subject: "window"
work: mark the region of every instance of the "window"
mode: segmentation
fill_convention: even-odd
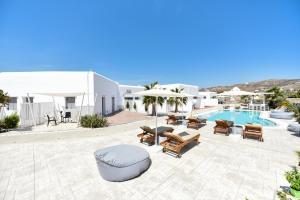
[[[128,100],[133,100],[133,97],[126,97],[123,99]]]
[[[17,97],[10,97],[9,102],[7,106],[7,109],[10,110],[17,110]]]
[[[135,100],[139,100],[141,98],[139,97],[135,97]]]
[[[128,89],[127,88],[126,93],[131,94],[132,92],[132,90]]]
[[[65,100],[65,105],[66,109],[74,109],[75,107],[75,97],[66,97]]]
[[[29,103],[28,99],[29,101],[30,98],[30,103],[33,103],[33,98],[35,97],[29,97],[29,100],[28,98],[28,97],[23,97],[23,102],[25,103]]]

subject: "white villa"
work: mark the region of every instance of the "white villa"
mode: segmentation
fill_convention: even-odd
[[[206,91],[202,92],[200,92],[199,91],[198,96],[201,100],[200,108],[211,107],[217,106],[218,105],[218,101],[217,94],[216,92]]]
[[[165,85],[159,85],[159,87],[163,89],[170,90],[177,88],[182,89],[184,93],[190,95],[188,98],[187,104],[179,108],[180,111],[186,112],[190,112],[194,109],[209,107],[213,107],[218,105],[218,100],[215,92],[198,92],[199,88],[198,86],[182,84],[167,84]],[[136,112],[146,113],[145,108],[142,102],[142,98],[134,94],[134,93],[145,90],[143,86],[136,86],[120,85],[121,96],[123,100],[122,105],[126,106],[127,102],[129,103],[130,110],[134,110],[134,103],[136,106]],[[163,105],[158,107],[158,113],[167,113],[174,110],[174,105],[173,107],[169,105],[165,102]],[[151,107],[149,107],[149,112],[151,112]]]
[[[120,94],[118,83],[108,78],[93,72],[88,71],[84,72],[53,72],[4,72],[0,73],[0,85],[1,89],[8,93],[11,98],[10,102],[6,109],[6,112],[18,112],[21,116],[21,125],[26,126],[31,126],[33,115],[37,123],[42,123],[43,115],[46,113],[53,115],[53,110],[70,111],[74,121],[78,115],[79,110],[81,109],[82,114],[93,113],[97,113],[106,115],[122,108],[122,100]],[[33,112],[35,113],[31,114],[29,101],[30,101]]]
[[[107,115],[128,107],[125,105],[129,104],[129,110],[143,113],[147,113],[143,104],[143,98],[134,94],[145,89],[143,86],[122,85],[115,81],[91,71],[75,72],[49,71],[44,72],[4,72],[0,73],[0,88],[8,93],[11,98],[9,104],[5,110],[5,114],[16,112],[20,114],[21,118],[21,126],[29,126],[45,122],[45,114],[53,115],[57,115],[58,111],[66,112],[70,112],[72,120],[76,121],[79,115],[91,114],[96,113],[102,115]],[[183,92],[190,95],[187,104],[179,108],[180,111],[189,112],[196,108],[203,108],[206,106],[217,106],[217,99],[212,99],[213,93],[198,93],[199,88],[198,86],[182,84],[168,84],[159,86],[163,89],[169,90],[177,88],[183,89]],[[158,107],[158,113],[167,113],[174,110],[174,106],[172,107],[165,102],[162,107]],[[148,112],[152,112],[150,106]]]

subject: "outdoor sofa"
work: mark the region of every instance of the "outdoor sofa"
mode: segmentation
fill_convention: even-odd
[[[216,126],[214,128],[214,134],[219,133],[223,133],[227,135],[228,136],[230,132],[232,127],[233,127],[234,123],[235,122],[224,120],[216,120],[215,123],[216,121]]]
[[[206,125],[207,119],[199,118],[190,118],[186,119],[188,120],[187,124],[187,128],[191,128],[198,129],[203,125]]]
[[[261,125],[258,125],[248,124],[244,126],[246,127],[245,128],[243,132],[243,139],[248,138],[246,137],[256,138],[260,141],[262,142],[264,141],[263,136],[263,129]]]

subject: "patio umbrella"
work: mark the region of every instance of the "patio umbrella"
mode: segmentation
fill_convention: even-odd
[[[155,107],[157,108],[157,104],[158,97],[183,97],[183,94],[173,92],[169,90],[162,89],[158,89],[154,88],[156,89],[152,89],[139,92],[133,94],[140,96],[149,96],[154,97],[156,98],[155,103]],[[156,110],[156,130],[155,132],[156,144],[158,144],[157,125],[157,109]]]

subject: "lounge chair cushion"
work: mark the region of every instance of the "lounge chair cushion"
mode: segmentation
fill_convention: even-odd
[[[199,133],[189,134],[185,132],[179,133],[180,134],[171,133],[167,132],[166,134],[165,132],[165,136],[170,137],[168,138],[173,138],[175,140],[179,142],[183,142],[182,143],[189,140],[193,138],[197,135],[199,135]]]
[[[197,135],[199,135],[199,133],[187,134],[184,132],[186,135],[180,137],[185,141],[187,141],[193,138]]]
[[[172,138],[177,141],[180,142],[184,143],[182,142],[186,141],[178,134],[167,132],[163,134],[166,135],[164,136],[171,138]]]
[[[153,133],[153,129],[151,129],[151,128],[147,126],[143,126],[139,128],[143,129],[142,130],[148,133],[155,134],[155,129]]]
[[[94,153],[97,163],[100,174],[105,180],[112,181],[125,181],[134,178],[138,176],[149,168],[151,162],[150,160],[149,153],[143,149],[139,147],[131,145],[116,145],[118,146],[113,146],[106,148],[98,150]]]
[[[174,130],[173,128],[169,127],[159,126],[161,127],[157,127],[157,132],[159,135],[167,131],[169,132],[173,132]],[[139,128],[143,129],[142,130],[148,133],[154,134],[155,135],[156,130],[155,128],[151,129],[151,128],[147,126],[144,126]]]

